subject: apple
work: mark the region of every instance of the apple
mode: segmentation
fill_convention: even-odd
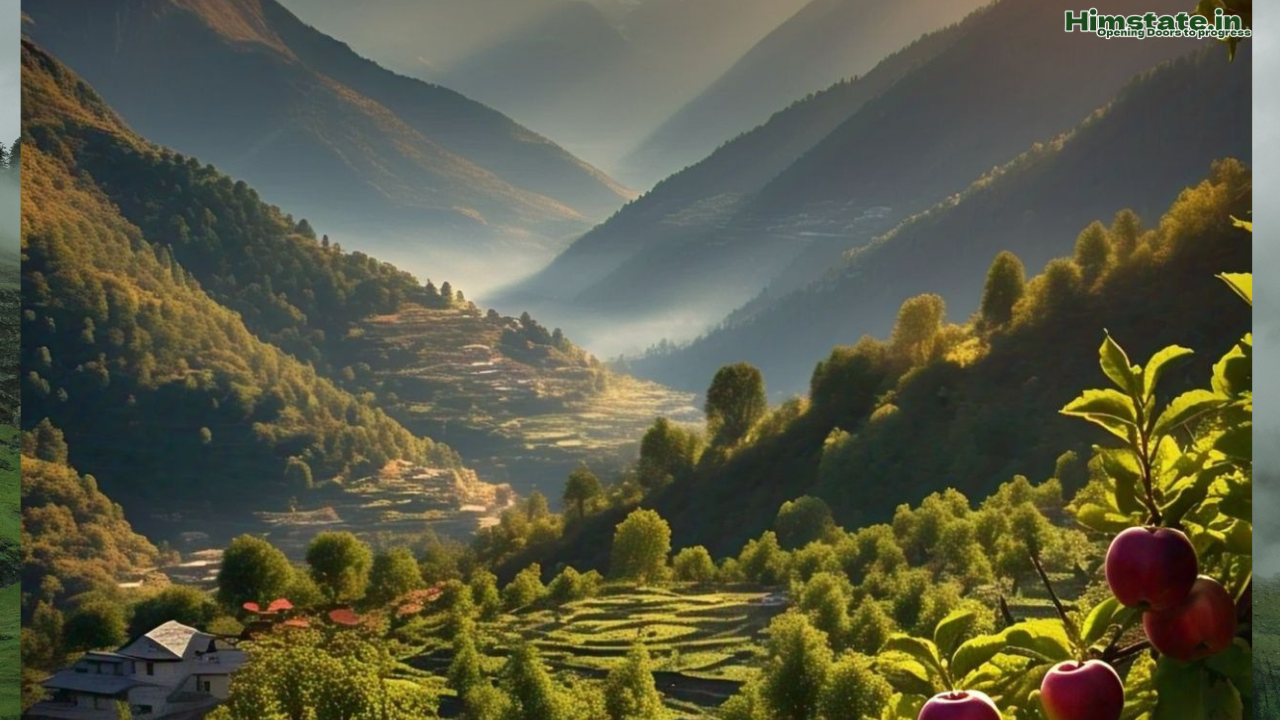
[[[1199,576],[1182,604],[1165,610],[1144,612],[1143,625],[1150,644],[1160,653],[1185,662],[1204,658],[1221,652],[1232,644],[1236,627],[1236,615],[1234,601],[1226,589],[1217,581],[1207,576]]]
[[[1179,605],[1189,593],[1199,571],[1195,549],[1185,534],[1175,529],[1159,527],[1135,527],[1123,531],[1114,538],[1106,555],[1105,574],[1112,593],[1124,606],[1160,610]]]
[[[1059,663],[1048,672],[1042,681],[1040,698],[1048,720],[1119,720],[1124,706],[1124,689],[1122,681],[1110,664],[1097,660],[1089,660],[1084,662],[1070,661]]]
[[[936,695],[924,705],[917,720],[1001,720],[1001,715],[994,702],[984,693],[977,691],[951,691]]]

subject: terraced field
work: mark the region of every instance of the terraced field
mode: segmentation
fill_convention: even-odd
[[[680,422],[702,421],[692,395],[610,371],[577,349],[525,341],[518,320],[487,315],[475,307],[444,309],[408,306],[396,314],[369,318],[344,341],[343,360],[358,368],[354,381],[360,388],[375,392],[389,412],[413,431],[450,445],[487,481],[511,483],[522,495],[536,488],[555,500],[569,471],[583,461],[601,474],[618,469],[631,459],[643,433],[658,415]]]
[[[497,672],[509,648],[522,639],[534,643],[553,670],[599,679],[620,662],[634,644],[643,642],[653,657],[656,681],[674,718],[699,718],[725,701],[742,683],[753,676],[763,659],[761,633],[785,607],[762,605],[762,592],[609,588],[602,596],[550,609],[506,615],[481,627],[489,641],[485,649],[487,670]],[[443,618],[439,617],[424,621],[412,632],[426,642],[420,655],[409,662],[412,666],[442,673],[450,661],[450,649],[436,631]]]

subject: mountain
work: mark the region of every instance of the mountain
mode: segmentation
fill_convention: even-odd
[[[84,76],[138,132],[158,142],[206,159],[258,188],[266,197],[415,269],[431,267],[480,290],[519,273],[522,263],[555,251],[572,235],[625,200],[629,193],[598,171],[501,114],[451,90],[393,74],[355,54],[349,47],[307,26],[273,0],[98,2],[79,0],[33,0],[25,5],[27,34]],[[501,261],[474,262],[477,250],[495,252]]]
[[[954,23],[982,4],[982,0],[909,1],[883,4],[869,0],[812,0],[750,49],[730,69],[667,120],[623,160],[627,178],[642,188],[711,152],[716,146],[766,120],[777,108],[845,79],[867,73],[882,59],[922,33]]]
[[[1145,363],[1158,350],[1173,343],[1193,349],[1195,355],[1163,374],[1161,402],[1208,383],[1214,364],[1250,330],[1251,310],[1216,275],[1222,272],[1248,272],[1253,262],[1250,236],[1231,221],[1252,208],[1252,179],[1242,163],[1228,159],[1216,163],[1210,176],[1183,192],[1163,213],[1144,218],[1151,229],[1135,239],[1106,232],[1106,244],[1117,256],[1086,286],[1085,268],[1071,258],[1055,259],[1027,284],[1008,321],[996,326],[934,324],[924,353],[910,330],[887,341],[869,339],[823,351],[805,396],[774,408],[737,445],[704,453],[699,462],[642,501],[670,523],[673,549],[703,544],[714,557],[730,556],[773,525],[781,504],[807,494],[826,501],[840,527],[861,527],[893,520],[901,509],[951,487],[968,497],[986,496],[1017,474],[1036,480],[1056,476],[1069,496],[1089,479],[1090,446],[1106,437],[1099,429],[1057,412],[1085,389],[1105,386],[1096,350],[1109,332],[1135,362]],[[609,540],[631,507],[616,507],[568,531],[555,549],[525,553],[508,564],[511,571],[533,562],[603,569],[609,564]],[[1246,72],[1238,62],[1230,67],[1218,47],[1214,60],[1234,72]],[[1128,185],[1111,199],[1116,206],[1140,186]],[[850,309],[844,305],[828,305],[822,312],[836,315]],[[786,338],[772,339],[785,348]]]
[[[349,41],[358,51],[406,74],[453,87],[500,110],[601,167],[612,169],[618,159],[801,5],[804,0],[648,0],[644,2],[553,0],[426,0],[410,3],[399,0],[375,0],[355,6],[330,0],[285,0],[287,5],[313,24]]]
[[[626,351],[626,347],[601,347],[589,325],[593,321],[636,343],[655,340],[654,327],[672,340],[686,340],[755,296],[798,258],[805,264],[799,285],[815,279],[846,250],[863,245],[904,219],[961,190],[991,167],[1007,162],[1034,142],[1052,139],[1110,100],[1134,75],[1201,45],[1195,41],[1160,43],[1113,43],[1091,36],[1069,36],[1056,27],[1058,10],[1035,0],[1006,0],[978,13],[944,49],[921,62],[854,113],[758,190],[744,196],[727,191],[694,203],[682,198],[663,208],[641,198],[577,241],[546,269],[510,291],[543,317],[572,328],[576,336],[601,353]],[[1114,11],[1124,10],[1137,0],[1117,0]],[[656,217],[640,218],[640,209],[653,211]],[[1162,0],[1173,10],[1177,0]]]
[[[1251,75],[1247,63],[1226,64],[1213,46],[1173,61],[1135,79],[1110,105],[1090,116],[1072,132],[1032,149],[973,183],[967,190],[912,218],[850,256],[819,283],[782,297],[766,297],[685,349],[633,363],[634,370],[679,386],[695,388],[726,358],[750,360],[760,366],[776,388],[789,392],[802,388],[816,358],[833,342],[850,342],[864,334],[882,336],[891,329],[897,307],[907,298],[923,292],[939,293],[946,301],[955,320],[976,311],[988,265],[1000,250],[1011,250],[1033,267],[1070,250],[1081,227],[1093,218],[1110,217],[1124,205],[1149,218],[1201,175],[1217,156],[1251,157]]]

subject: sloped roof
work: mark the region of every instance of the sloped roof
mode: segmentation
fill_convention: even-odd
[[[131,688],[150,684],[129,676],[86,673],[77,672],[71,669],[63,669],[41,683],[45,688],[66,690],[101,695],[114,696]]]
[[[168,621],[143,635],[119,650],[119,654],[137,659],[150,660],[181,660],[193,644],[197,644],[202,649],[212,642],[212,636],[175,621]]]

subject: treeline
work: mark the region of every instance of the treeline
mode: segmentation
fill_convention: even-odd
[[[814,369],[808,396],[766,408],[762,376],[748,365],[722,369],[708,388],[708,427],[687,429],[659,419],[642,442],[640,460],[628,476],[612,479],[588,522],[569,524],[561,542],[501,541],[513,567],[560,561],[599,569],[608,563],[603,540],[635,502],[656,509],[668,519],[681,545],[704,544],[716,554],[728,554],[769,525],[779,504],[806,492],[827,500],[838,523],[855,527],[889,520],[899,505],[954,486],[979,498],[995,491],[999,483],[1017,474],[1059,477],[1069,492],[1081,487],[1088,474],[1083,463],[1063,460],[1064,451],[1083,458],[1095,436],[1056,413],[1092,376],[1096,361],[1088,349],[1105,330],[1135,339],[1132,351],[1140,355],[1175,342],[1213,349],[1234,342],[1232,327],[1247,322],[1248,310],[1223,297],[1208,267],[1236,271],[1249,268],[1252,256],[1229,219],[1248,214],[1252,186],[1248,170],[1238,161],[1224,159],[1204,182],[1185,191],[1158,222],[1148,225],[1131,212],[1120,212],[1109,224],[1095,223],[1081,231],[1074,256],[1049,262],[1041,274],[1029,279],[1018,258],[1003,252],[992,263],[980,311],[961,324],[948,323],[945,303],[934,294],[905,301],[890,337],[837,348]],[[1170,392],[1191,386],[1208,368],[1208,355],[1195,357],[1170,378]]]

